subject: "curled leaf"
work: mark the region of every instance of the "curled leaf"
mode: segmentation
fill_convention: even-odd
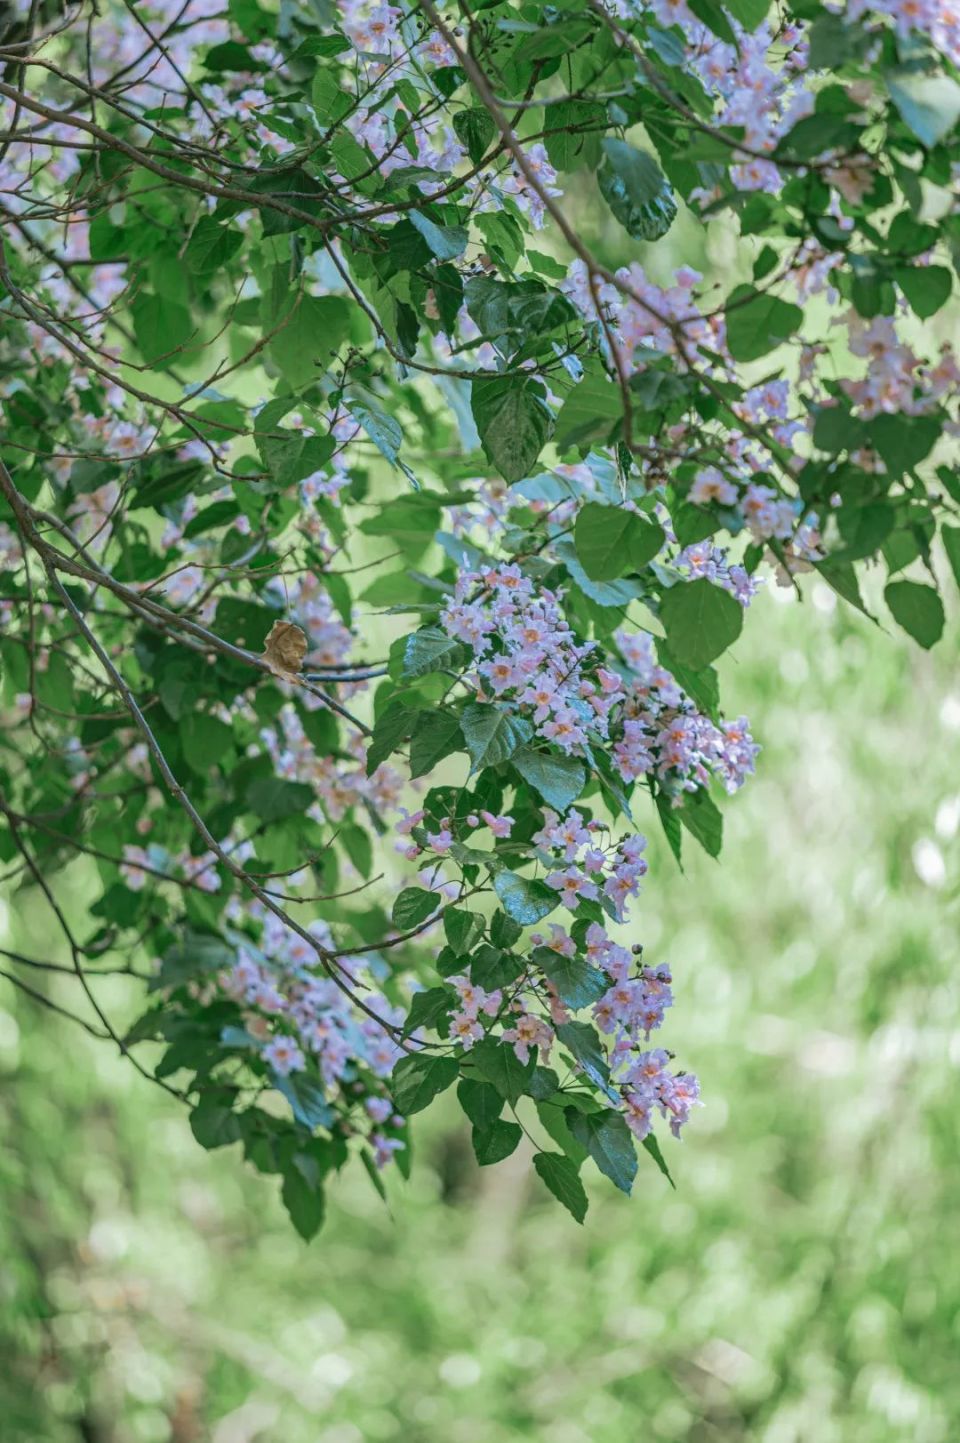
[[[263,657],[274,672],[281,677],[297,674],[301,669],[307,649],[307,638],[302,629],[294,623],[286,621],[277,621],[273,625],[266,639]]]

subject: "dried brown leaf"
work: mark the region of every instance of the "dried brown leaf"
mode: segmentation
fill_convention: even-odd
[[[300,671],[307,649],[307,639],[303,630],[296,624],[286,621],[276,621],[266,639],[263,657],[274,672],[281,676],[290,676]]]

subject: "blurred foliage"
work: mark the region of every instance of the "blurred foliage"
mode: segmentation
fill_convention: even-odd
[[[612,1443],[635,1438],[691,1443],[747,1439],[773,1443],[949,1443],[960,1415],[957,1357],[960,1262],[950,1243],[960,1202],[952,1092],[960,1051],[960,1002],[954,966],[960,811],[960,692],[954,692],[956,631],[933,655],[894,642],[815,583],[804,609],[773,587],[755,603],[766,615],[722,680],[731,706],[751,714],[764,749],[757,778],[730,809],[724,868],[692,851],[685,876],[657,843],[640,913],[639,936],[651,957],[671,961],[679,984],[670,1041],[697,1062],[707,1103],[670,1159],[678,1190],[647,1168],[632,1202],[612,1193],[589,1164],[592,1211],[582,1230],[544,1194],[524,1152],[481,1174],[453,1104],[422,1124],[411,1183],[390,1176],[385,1208],[361,1173],[347,1173],[331,1187],[328,1225],[310,1248],[291,1231],[272,1184],[243,1167],[237,1148],[208,1155],[197,1149],[180,1106],[76,1029],[0,981],[0,1163],[3,1201],[0,1216],[0,1435],[11,1443],[257,1443],[380,1443]],[[27,904],[8,921],[9,946],[43,944]],[[52,999],[73,1000],[69,979],[39,976],[35,985]],[[117,977],[110,1003],[123,1011],[127,981]]]

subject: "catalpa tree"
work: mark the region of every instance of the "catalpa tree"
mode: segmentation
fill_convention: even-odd
[[[960,567],[960,480],[952,464],[959,370],[946,336],[960,231],[950,196],[958,165],[960,30],[950,1],[560,0],[560,4],[249,0],[37,1],[6,19],[2,40],[0,608],[0,850],[6,882],[43,939],[36,954],[2,953],[9,981],[76,1019],[179,1100],[202,1147],[239,1143],[253,1168],[280,1176],[284,1203],[305,1238],[322,1223],[324,1178],[357,1155],[380,1189],[382,1168],[411,1168],[410,1117],[454,1088],[482,1165],[505,1159],[528,1134],[539,1179],[580,1222],[588,1206],[580,1171],[588,1160],[629,1193],[643,1152],[660,1170],[698,1097],[696,1075],[660,1041],[674,986],[667,958],[648,957],[630,917],[646,871],[643,830],[661,827],[678,861],[685,846],[721,851],[721,800],[753,772],[758,749],[745,718],[724,715],[713,663],[740,638],[757,588],[822,579],[850,605],[932,646],[945,625],[939,585]],[[657,246],[702,252],[701,227],[736,236],[734,275],[723,285],[680,263],[667,284]],[[104,974],[143,978],[139,1020],[120,1026],[103,1003]],[[582,235],[598,213],[626,266],[613,270]],[[90,903],[82,916],[63,898],[71,877]]]

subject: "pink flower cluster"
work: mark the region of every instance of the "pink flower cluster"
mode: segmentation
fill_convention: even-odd
[[[221,888],[222,880],[217,869],[218,859],[214,853],[207,851],[197,857],[185,849],[176,855],[158,847],[145,849],[137,845],[125,844],[123,848],[123,863],[118,867],[130,891],[141,891],[156,871],[173,878],[182,878],[207,893],[217,893]]]
[[[331,822],[340,821],[351,807],[368,803],[377,813],[397,808],[402,786],[402,776],[393,768],[383,763],[369,778],[365,772],[366,743],[360,732],[349,732],[337,757],[320,754],[307,737],[303,724],[293,705],[286,705],[278,715],[278,726],[264,727],[259,734],[279,776],[311,785],[315,793],[317,813]],[[306,694],[303,699],[308,710],[322,707],[323,703]],[[352,763],[342,753],[348,753]]]
[[[618,844],[597,845],[598,840],[607,830],[602,823],[588,820],[574,807],[562,819],[551,808],[543,808],[544,824],[531,840],[544,852],[559,854],[558,863],[545,877],[546,885],[559,892],[562,905],[575,912],[581,899],[604,902],[608,911],[618,921],[624,921],[628,900],[639,895],[641,877],[645,875],[648,868],[642,854],[646,846],[646,838],[638,834],[626,838]]]
[[[480,699],[510,701],[520,714],[531,717],[537,733],[568,754],[578,754],[592,736],[606,736],[610,712],[622,696],[619,678],[599,666],[586,674],[595,648],[593,643],[578,643],[561,609],[559,595],[546,588],[539,588],[513,564],[460,573],[453,598],[446,602],[439,621],[449,635],[471,646],[477,664],[471,678]]]
[[[880,316],[866,322],[852,311],[845,317],[850,336],[849,347],[852,354],[866,361],[866,375],[861,379],[841,381],[841,385],[854,404],[855,414],[866,420],[883,413],[923,414],[946,400],[956,398],[960,392],[960,371],[953,348],[946,342],[936,363],[924,367],[912,348],[899,338],[894,317]]]
[[[628,666],[633,674],[624,711],[623,736],[614,746],[614,762],[624,781],[633,781],[644,775],[654,774],[672,791],[690,791],[708,785],[712,774],[720,778],[729,793],[736,791],[754,770],[759,747],[750,735],[747,719],[743,717],[717,725],[698,711],[670,673],[656,661],[653,638],[647,633],[628,633],[621,629],[614,636]]]
[[[237,921],[262,923],[258,947],[246,938],[239,947],[237,962],[218,976],[221,990],[242,1006],[247,1045],[256,1049],[278,1078],[305,1071],[311,1058],[315,1062],[326,1089],[345,1091],[355,1077],[358,1064],[384,1082],[403,1053],[388,1027],[400,1028],[405,1014],[378,992],[371,978],[365,978],[364,1001],[376,1017],[359,1012],[331,977],[314,975],[318,958],[310,944],[255,902],[245,906],[235,900],[230,904]],[[366,1099],[366,1112],[376,1127],[370,1138],[378,1163],[382,1166],[403,1143],[382,1133],[381,1126],[401,1127],[403,1119],[395,1116],[386,1087]],[[308,929],[321,945],[332,949],[334,944],[325,922],[313,922]]]

